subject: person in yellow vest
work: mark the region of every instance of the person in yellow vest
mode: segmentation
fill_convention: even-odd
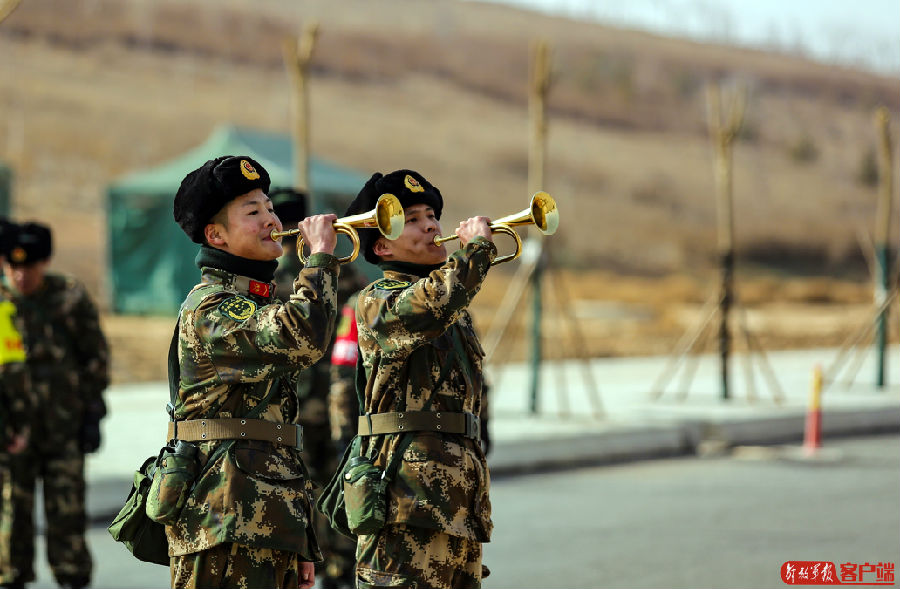
[[[2,445],[3,453],[18,453],[24,448],[28,432],[25,416],[27,414],[26,375],[24,369],[25,353],[22,338],[15,325],[16,306],[11,301],[0,299],[0,395],[3,399],[0,403],[0,427],[2,427]]]
[[[2,433],[0,440],[0,455],[20,451],[24,448],[27,431],[24,427],[26,410],[26,397],[25,393],[26,381],[24,367],[25,355],[23,342],[14,322],[16,311],[14,303],[4,298],[0,298],[0,395],[3,399],[0,403],[0,426]],[[16,225],[0,217],[0,263],[4,259],[7,251],[15,238]]]
[[[29,409],[27,390],[28,381],[24,363],[25,353],[22,338],[15,324],[16,309],[14,303],[3,296],[0,291],[0,513],[8,515],[12,507],[10,501],[12,490],[9,473],[10,457],[21,454],[26,447],[29,434],[27,425]],[[15,240],[16,225],[0,217],[0,264]],[[0,533],[0,569],[9,561],[10,551],[9,536]]]
[[[47,557],[54,578],[61,587],[76,588],[89,586],[92,572],[92,559],[85,537],[86,526],[84,465],[86,454],[97,451],[101,443],[100,422],[106,412],[103,393],[108,384],[108,345],[101,327],[98,310],[83,284],[73,277],[49,271],[53,245],[51,228],[40,223],[30,222],[19,225],[3,266],[4,281],[0,286],[1,298],[15,304],[15,323],[24,343],[28,402],[32,405],[25,420],[30,430],[23,452],[9,455],[11,499],[0,520],[0,536],[10,549],[0,560],[0,586],[21,587],[34,580],[34,550],[35,528],[33,518],[36,482],[41,480],[46,524]]]

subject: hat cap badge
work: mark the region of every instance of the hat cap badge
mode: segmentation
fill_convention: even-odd
[[[407,189],[408,189],[412,192],[424,192],[424,189],[415,178],[408,174],[404,177],[404,183]]]
[[[245,178],[249,180],[256,180],[260,178],[259,174],[253,166],[246,160],[241,160],[240,165],[241,171]]]
[[[25,250],[21,247],[15,247],[10,254],[11,260],[15,263],[20,263],[26,260],[27,255]]]

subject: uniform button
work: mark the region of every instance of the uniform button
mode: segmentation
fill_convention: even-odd
[[[204,427],[206,426],[206,421],[204,420],[205,421],[201,421],[201,426]]]
[[[281,442],[282,441],[282,437],[278,436],[277,439],[277,441]]]
[[[246,420],[244,419],[241,420],[241,425],[246,425]]]
[[[276,424],[276,429],[280,430],[282,429],[282,425],[278,424],[277,426]]]
[[[246,435],[246,433],[245,432],[241,432],[240,436],[241,435],[243,437],[247,436]]]

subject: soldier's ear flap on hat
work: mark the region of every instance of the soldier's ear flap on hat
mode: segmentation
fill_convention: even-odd
[[[230,156],[222,156],[207,161],[203,165],[187,174],[182,181],[176,194],[173,205],[173,218],[194,243],[204,243],[204,227],[217,210],[210,212],[216,193],[216,182],[212,172],[215,167]]]
[[[378,181],[383,178],[383,174],[376,172],[370,178],[361,189],[355,198],[350,204],[345,212],[344,216],[348,216],[369,211],[374,207],[380,192],[376,195]]]
[[[344,216],[348,216],[367,212],[375,207],[375,203],[382,192],[378,188],[379,181],[383,178],[383,174],[376,172],[370,178],[361,189],[354,200],[350,204],[345,212]],[[379,259],[372,251],[372,245],[380,235],[376,229],[360,229],[357,231],[360,243],[360,250],[367,261],[372,264],[378,264]]]
[[[9,253],[16,240],[16,235],[18,231],[18,225],[0,216],[0,257],[8,258]]]

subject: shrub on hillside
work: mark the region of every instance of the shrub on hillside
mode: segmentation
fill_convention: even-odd
[[[811,163],[818,159],[819,155],[819,150],[812,138],[808,134],[803,136],[790,146],[789,155],[794,162],[801,164],[806,164]]]
[[[861,184],[868,187],[874,187],[878,185],[879,181],[879,175],[878,164],[876,154],[874,149],[870,147],[861,157],[857,174],[857,181]]]

